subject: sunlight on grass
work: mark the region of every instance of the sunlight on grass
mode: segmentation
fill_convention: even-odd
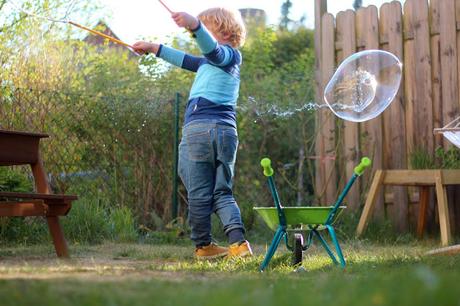
[[[122,244],[111,243],[92,246],[72,245],[73,259],[59,261],[47,247],[12,247],[2,249],[0,253],[0,297],[3,305],[125,305],[129,306],[148,305],[153,301],[162,301],[162,305],[248,305],[256,302],[265,306],[278,305],[318,305],[328,303],[358,306],[381,305],[459,305],[460,299],[456,293],[459,279],[460,256],[428,257],[422,255],[431,247],[422,245],[400,246],[384,246],[352,241],[343,246],[348,266],[344,270],[333,263],[321,247],[314,246],[305,253],[302,269],[295,269],[291,265],[291,253],[281,246],[264,273],[257,272],[267,246],[254,246],[256,257],[209,261],[199,261],[193,258],[193,247],[184,245]],[[409,294],[417,291],[417,295]]]
[[[56,259],[51,250],[39,246],[30,248],[21,247],[2,249],[0,257],[9,259],[5,264],[0,266],[0,273],[44,273],[95,272],[99,274],[109,273],[118,270],[142,269],[146,267],[151,271],[158,271],[221,272],[256,273],[264,257],[266,246],[254,246],[256,256],[249,258],[227,260],[205,261],[196,261],[193,256],[193,247],[187,246],[136,244],[119,244],[109,243],[104,245],[92,246],[86,246],[74,245],[73,250],[73,259],[64,261]],[[372,269],[376,267],[389,267],[423,262],[422,254],[426,251],[427,247],[415,247],[407,248],[400,246],[375,246],[358,243],[352,243],[344,247],[344,251],[347,262],[347,270],[355,270]],[[326,252],[321,247],[313,246],[305,253],[302,267],[308,271],[328,271],[341,269],[333,264]],[[291,265],[291,253],[281,246],[270,263],[267,271],[282,274],[290,273],[295,270]],[[44,257],[49,259],[44,261],[39,259]],[[28,254],[37,254],[32,257]]]

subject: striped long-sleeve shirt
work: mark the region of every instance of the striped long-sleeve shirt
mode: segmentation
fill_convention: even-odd
[[[236,127],[236,105],[239,93],[240,77],[240,66],[242,62],[241,53],[236,49],[228,45],[220,45],[212,35],[208,31],[201,22],[197,29],[193,31],[198,44],[203,56],[197,57],[161,44],[156,56],[161,58],[174,65],[196,73],[195,79],[191,89],[185,115],[184,125],[194,120],[209,119],[214,119],[218,122]]]

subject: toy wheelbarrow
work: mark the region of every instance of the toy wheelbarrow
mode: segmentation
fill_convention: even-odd
[[[363,157],[360,163],[354,170],[354,174],[348,182],[334,205],[327,207],[282,207],[278,194],[273,177],[274,170],[271,167],[271,160],[267,158],[262,159],[261,164],[264,170],[264,175],[268,177],[268,184],[275,203],[275,207],[254,207],[254,209],[262,218],[271,229],[275,230],[275,234],[270,246],[259,269],[261,272],[266,268],[283,238],[284,238],[287,249],[293,252],[293,264],[296,266],[301,264],[303,251],[306,251],[311,245],[315,236],[318,239],[334,263],[345,267],[345,262],[342,251],[338,242],[333,225],[335,221],[345,207],[341,205],[346,195],[352,186],[357,177],[361,176],[365,169],[370,166],[371,162],[369,158]],[[333,252],[326,241],[319,232],[322,230],[327,230],[335,247],[336,255]],[[293,245],[289,245],[288,232],[294,232],[294,241]],[[303,237],[302,232],[308,232],[307,238],[305,244]]]

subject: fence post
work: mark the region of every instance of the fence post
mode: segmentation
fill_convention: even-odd
[[[315,78],[316,88],[315,97],[316,103],[321,104],[323,100],[322,75],[322,16],[327,13],[327,0],[315,0],[315,34],[314,38],[315,44]],[[320,159],[315,161],[315,194],[321,198],[318,199],[319,203],[324,202],[324,196],[321,191],[324,187],[325,174],[324,165],[321,161],[321,158],[324,154],[324,141],[321,124],[323,120],[321,116],[321,111],[316,111],[316,129],[315,150],[316,156],[320,156]]]
[[[407,169],[406,140],[407,142],[406,121],[406,115],[404,91],[405,85],[403,79],[399,90],[393,102],[383,114],[383,139],[384,147],[383,151],[384,165],[384,169]],[[403,22],[402,7],[401,3],[395,1],[383,4],[380,10],[380,25],[379,23],[381,48],[392,53],[402,60],[404,57],[404,51],[403,30],[401,26]],[[405,230],[408,228],[409,205],[408,198],[408,189],[404,186],[395,186],[391,188],[393,191],[393,205],[385,206],[387,216],[394,221],[398,229]]]
[[[178,192],[178,178],[177,180],[178,172],[178,156],[179,134],[179,113],[180,97],[180,93],[176,93],[174,107],[174,143],[173,164],[172,187],[173,185],[172,192],[172,220],[175,220],[178,216],[179,207],[177,194]]]

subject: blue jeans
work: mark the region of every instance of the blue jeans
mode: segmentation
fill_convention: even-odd
[[[189,224],[191,228],[191,238],[197,246],[206,245],[211,242],[211,214],[216,212],[222,223],[225,234],[235,229],[244,229],[239,208],[233,196],[232,188],[238,141],[238,136],[235,128],[210,121],[200,121],[191,122],[183,127],[183,134],[179,149],[179,174],[187,190],[189,214]]]

